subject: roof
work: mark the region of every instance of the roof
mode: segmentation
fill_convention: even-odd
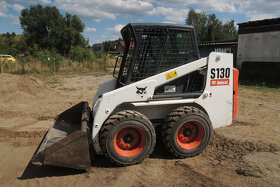
[[[93,46],[102,46],[104,44],[102,43],[95,43],[97,44],[93,44]]]
[[[143,29],[148,27],[159,28],[169,28],[186,29],[192,30],[195,28],[192,26],[180,24],[166,23],[128,23],[126,26],[121,29],[121,33],[123,33],[123,32],[127,27],[131,27],[137,29]]]
[[[236,24],[239,25],[241,27],[250,27],[255,26],[253,27],[260,26],[271,25],[275,24],[279,24],[280,22],[280,17],[278,18],[267,19],[261,20],[252,21],[240,23]]]
[[[261,20],[251,21],[242,23],[238,23],[239,27],[238,34],[242,34],[253,33],[265,32],[280,31],[280,17],[278,18],[267,19]]]
[[[181,24],[165,23],[130,23],[126,25],[132,24],[131,25],[134,27],[159,27],[174,28],[193,28],[193,26],[185,25]]]
[[[198,43],[198,46],[206,46],[221,45],[233,45],[238,44],[238,41],[236,40],[225,40],[223,41],[216,41],[202,42]]]

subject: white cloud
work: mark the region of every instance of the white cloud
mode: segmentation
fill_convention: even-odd
[[[92,27],[93,28],[87,27],[86,26],[85,32],[96,32],[96,29]]]
[[[54,3],[58,8],[71,13],[76,14],[82,17],[94,22],[98,22],[104,19],[116,19],[116,16],[128,17],[135,16],[143,16],[147,15],[147,12],[153,9],[153,5],[149,2],[141,0],[116,0],[112,2],[111,0],[81,0],[78,2],[75,0],[55,0]]]
[[[189,4],[191,4],[189,3],[194,1],[192,0],[147,0],[150,2],[157,3],[158,5],[165,6],[171,6],[184,7],[188,5]]]
[[[76,14],[90,21],[97,22],[105,19],[109,20],[116,19],[117,16],[126,17],[155,16],[163,16],[164,20],[179,23],[184,23],[189,9],[191,7],[195,7],[199,10],[209,12],[209,11],[225,13],[243,14],[250,19],[275,17],[279,15],[280,0],[206,0],[116,0],[113,2],[110,0],[80,0],[77,4],[77,0],[54,0],[54,3],[58,8],[73,14]]]
[[[248,17],[250,21],[260,20],[265,19],[269,19],[274,18],[277,16],[274,14],[248,14],[247,17]]]
[[[177,9],[189,7],[197,7],[202,10],[206,11],[210,11],[226,13],[244,14],[249,20],[264,19],[268,18],[279,17],[280,15],[279,7],[280,7],[280,0],[146,0],[149,2],[153,2],[159,5],[167,7],[172,7]]]
[[[177,8],[179,9],[167,7],[165,7],[160,6],[153,9],[153,10],[148,13],[151,15],[163,15],[165,17],[166,21],[177,22],[184,22],[186,17],[189,10],[187,9],[183,9]]]
[[[161,23],[174,24],[176,23],[174,22],[168,21],[164,21]]]
[[[234,1],[239,1],[237,0],[148,0],[157,3],[157,4],[172,7],[178,7],[182,8],[191,7],[194,5],[198,6],[198,7],[208,11],[210,10],[214,11],[223,12],[235,12],[236,10],[235,6],[234,5]]]
[[[5,1],[12,2],[16,2],[22,4],[50,4],[53,2],[50,0],[7,0]]]
[[[116,33],[120,33],[120,30],[126,25],[118,24],[116,25],[112,28],[105,28],[105,30],[110,31],[112,31]]]
[[[18,16],[12,15],[10,13],[9,17],[11,18],[13,26],[14,25],[20,25],[20,21]]]
[[[8,4],[4,1],[0,1],[0,15],[1,17],[5,17],[6,14],[8,10]]]
[[[22,12],[20,11],[25,8],[25,7],[19,4],[12,4],[14,5],[9,5],[12,9],[18,12]]]
[[[46,4],[51,4],[53,2],[50,0],[39,0],[39,2]],[[37,0],[35,0],[35,1],[36,1]]]
[[[6,18],[11,20],[11,23],[14,25],[18,25],[20,24],[18,16],[16,16],[12,14],[11,15],[8,11],[8,8],[11,7],[10,4],[9,4],[4,1],[0,1],[0,17]]]
[[[7,18],[8,17],[6,13],[5,15],[5,13],[0,11],[0,17],[5,18]]]
[[[10,9],[19,12],[27,5],[32,5],[41,4],[50,6],[54,5],[59,9],[79,16],[85,20],[95,22],[99,22],[103,20],[113,20],[119,17],[127,18],[130,17],[139,17],[138,22],[142,22],[146,20],[143,16],[161,16],[164,22],[184,23],[189,9],[191,7],[195,7],[197,10],[209,12],[209,11],[225,13],[229,13],[237,15],[241,14],[246,16],[250,20],[262,19],[276,17],[280,17],[280,13],[279,9],[280,5],[280,0],[113,0],[67,0],[0,0],[0,17],[11,18],[13,23],[19,22],[9,12]],[[115,28],[115,31],[120,29]],[[88,32],[94,32],[92,30]]]
[[[251,21],[254,20],[266,19],[268,18],[279,17],[280,15],[279,6],[280,8],[280,1],[278,0],[266,0],[268,1],[262,0],[252,0],[248,1],[241,1],[239,5],[239,12],[241,13],[245,13],[245,14]]]

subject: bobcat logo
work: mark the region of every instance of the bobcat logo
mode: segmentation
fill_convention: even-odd
[[[136,86],[137,90],[136,93],[139,94],[146,94],[146,90],[147,86],[143,88],[140,88]]]

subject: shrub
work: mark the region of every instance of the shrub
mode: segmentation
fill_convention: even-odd
[[[77,47],[73,47],[70,51],[70,56],[71,60],[81,62],[79,63],[86,61],[92,62],[95,61],[96,57],[94,53],[87,49],[79,46],[75,46]]]
[[[36,55],[40,61],[44,63],[49,69],[53,71],[58,72],[61,64],[62,63],[62,59],[61,55],[57,53],[54,51],[43,50],[38,52],[37,51]]]

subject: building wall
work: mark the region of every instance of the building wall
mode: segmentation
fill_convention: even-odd
[[[238,39],[238,43],[237,64],[237,68],[241,68],[243,63],[246,62],[276,62],[280,63],[280,31],[277,31],[273,32],[254,33],[248,34],[239,34]]]
[[[206,45],[198,44],[198,47],[200,55],[201,58],[206,57],[208,57],[211,52],[231,53],[233,53],[233,57],[234,67],[236,67],[236,63],[237,49],[237,43],[234,44],[232,43],[225,44],[225,42],[222,44],[216,44]]]
[[[97,44],[93,44],[93,48],[94,52],[104,52],[104,44],[103,43],[99,43]]]

